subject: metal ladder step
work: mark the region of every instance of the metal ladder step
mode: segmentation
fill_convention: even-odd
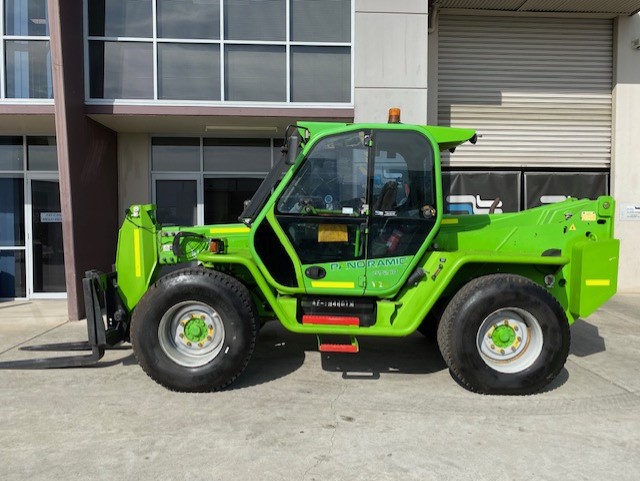
[[[323,342],[322,336],[317,336],[318,342],[318,347],[320,352],[343,353],[359,353],[359,345],[357,339],[353,336],[349,336],[349,343],[327,342]]]

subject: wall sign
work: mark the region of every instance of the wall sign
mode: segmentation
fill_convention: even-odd
[[[41,212],[40,215],[40,222],[43,223],[61,223],[62,221],[62,217],[61,212]]]
[[[624,203],[620,205],[620,217],[619,217],[621,221],[640,221],[640,203],[634,204]]]

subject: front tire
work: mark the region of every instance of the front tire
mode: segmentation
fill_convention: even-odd
[[[247,365],[255,346],[257,327],[255,309],[247,288],[230,276],[204,268],[189,268],[174,272],[160,279],[145,294],[134,310],[131,326],[131,340],[135,356],[144,371],[159,384],[171,390],[189,392],[202,392],[219,390],[234,381]]]
[[[453,377],[463,386],[471,391],[486,394],[501,394],[522,395],[538,392],[559,374],[567,358],[570,344],[570,331],[566,316],[558,301],[539,285],[524,277],[510,274],[495,274],[474,279],[460,289],[446,308],[438,328],[438,345]]]

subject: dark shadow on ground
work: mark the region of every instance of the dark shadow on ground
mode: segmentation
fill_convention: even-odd
[[[269,322],[260,330],[253,355],[246,369],[238,379],[226,389],[232,390],[249,387],[273,381],[293,373],[303,365],[305,358],[305,351],[316,350],[315,337],[296,334],[289,332],[276,321]]]
[[[113,360],[107,361],[101,360],[94,366],[98,368],[103,368],[116,366],[120,365],[125,366],[137,365],[137,361],[134,355],[131,351],[129,354],[121,358]]]
[[[397,373],[410,374],[427,374],[437,372],[447,368],[435,342],[429,341],[420,334],[416,333],[404,338],[383,338],[365,337],[359,338],[360,352],[356,354],[322,353],[322,370],[333,372],[341,372],[344,379],[378,379],[381,374]]]
[[[597,327],[581,319],[578,319],[571,328],[571,343],[570,354],[580,357],[585,357],[602,352],[606,351],[605,339],[600,335]]]
[[[567,369],[563,367],[561,371],[555,379],[548,385],[539,392],[544,393],[552,391],[559,388],[566,383],[569,379],[570,375]]]

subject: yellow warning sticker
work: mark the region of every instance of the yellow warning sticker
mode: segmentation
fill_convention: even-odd
[[[596,213],[593,211],[583,211],[581,214],[581,220],[584,221],[596,221]]]
[[[318,230],[318,243],[327,242],[348,242],[348,233],[346,224],[320,224]]]
[[[570,231],[576,231],[576,227],[575,224],[571,224],[571,226],[569,228]]]

